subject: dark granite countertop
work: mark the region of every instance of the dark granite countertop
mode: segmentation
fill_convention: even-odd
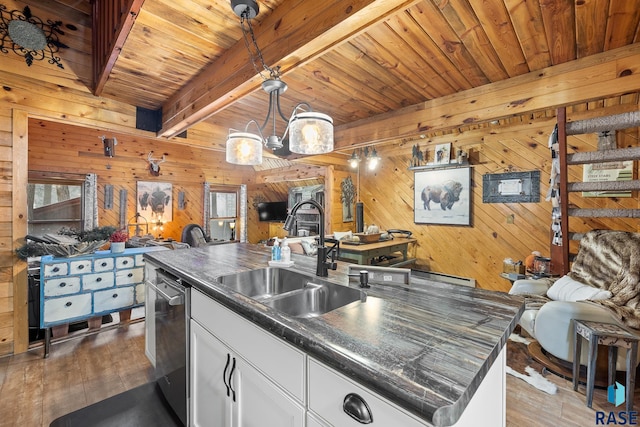
[[[215,281],[218,276],[267,266],[270,255],[268,248],[247,244],[229,244],[145,254],[145,258],[153,261],[241,315],[349,377],[434,425],[451,425],[457,421],[515,327],[524,309],[523,298],[502,293],[412,278],[410,287],[374,284],[367,291],[367,301],[363,304],[351,304],[314,318],[293,318],[227,289]],[[339,262],[337,271],[329,271],[329,281],[358,288],[358,281],[347,277],[348,263]],[[293,254],[294,270],[315,274],[315,258]]]

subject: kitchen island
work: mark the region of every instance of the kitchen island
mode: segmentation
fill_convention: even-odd
[[[267,266],[270,253],[267,248],[246,244],[232,244],[162,252],[144,255],[148,262],[177,276],[192,286],[197,297],[194,302],[208,299],[254,325],[312,360],[302,373],[311,375],[315,372],[337,372],[347,380],[358,384],[426,425],[448,426],[457,422],[490,372],[498,374],[498,387],[504,388],[504,347],[524,308],[523,299],[506,294],[414,278],[409,286],[372,283],[366,291],[366,302],[354,302],[320,316],[309,318],[292,317],[227,288],[217,282],[220,276]],[[339,263],[337,271],[330,271],[328,281],[359,289],[358,281],[347,277],[348,263]],[[314,275],[315,258],[294,254],[295,265],[292,269]],[[307,425],[331,425],[311,415],[307,415]],[[490,407],[505,409],[498,403],[505,398],[503,394],[483,398],[497,400],[498,404]],[[299,398],[303,408],[307,405],[312,409],[304,391]],[[237,334],[242,328],[226,323]],[[309,385],[309,400],[314,399],[313,388]],[[472,425],[482,425],[477,418]]]

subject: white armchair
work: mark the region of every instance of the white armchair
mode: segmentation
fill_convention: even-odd
[[[639,334],[640,312],[640,234],[615,231],[596,230],[586,234],[581,241],[580,248],[569,275],[557,280],[552,279],[516,280],[509,294],[527,295],[527,306],[520,321],[520,326],[536,340],[545,351],[562,360],[573,362],[574,334],[573,320],[584,320],[617,324],[635,334]],[[618,352],[617,370],[625,371],[625,352]],[[587,353],[583,352],[580,363],[586,366],[587,360]]]

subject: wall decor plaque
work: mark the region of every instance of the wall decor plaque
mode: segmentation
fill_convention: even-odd
[[[540,171],[519,172],[512,172],[496,174],[487,174],[483,175],[483,203],[536,203],[540,201]]]

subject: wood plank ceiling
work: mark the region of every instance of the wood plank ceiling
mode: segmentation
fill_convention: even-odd
[[[315,110],[329,114],[337,127],[403,108],[523,75],[528,73],[640,42],[640,0],[339,0],[332,2],[312,0],[260,0],[260,14],[252,21],[257,39],[269,66],[282,65],[283,79],[290,87],[283,96],[282,109],[287,115],[298,101],[308,101]],[[269,98],[260,88],[261,80],[250,63],[237,16],[232,12],[228,0],[144,0],[101,90],[99,95],[150,109],[163,109],[164,125],[160,133],[169,137],[203,119],[220,128],[243,129],[249,117],[263,122]],[[54,0],[62,6],[58,10],[86,11],[91,0]],[[76,14],[58,18],[66,22]]]

